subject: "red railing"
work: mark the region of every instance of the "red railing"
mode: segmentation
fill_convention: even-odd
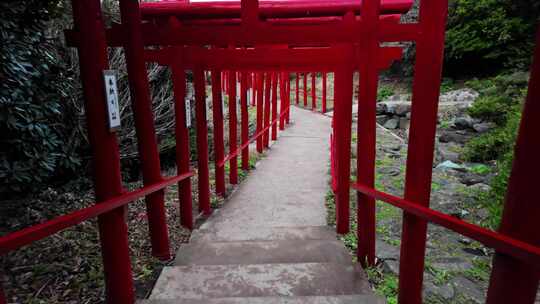
[[[537,51],[516,149],[516,155],[500,231],[493,232],[429,209],[433,153],[442,62],[447,4],[446,0],[420,1],[419,23],[401,24],[395,14],[405,13],[412,5],[412,0],[316,1],[282,1],[262,2],[247,0],[237,3],[146,3],[140,11],[137,1],[121,0],[122,23],[106,29],[101,19],[100,0],[73,0],[75,29],[66,33],[67,41],[79,50],[89,136],[93,156],[96,205],[0,238],[0,253],[5,253],[98,215],[101,245],[106,276],[107,301],[111,303],[134,303],[133,284],[123,206],[140,197],[146,197],[153,254],[164,259],[170,257],[163,203],[163,188],[178,182],[182,225],[193,228],[188,134],[185,103],[186,90],[185,70],[193,71],[195,94],[199,209],[204,214],[211,214],[210,201],[206,108],[205,71],[212,71],[214,142],[216,150],[216,192],[222,196],[225,191],[224,165],[230,163],[230,183],[237,183],[237,157],[242,154],[242,168],[249,169],[249,143],[257,141],[257,152],[262,152],[277,135],[277,123],[281,130],[289,120],[290,88],[288,73],[296,72],[296,104],[300,103],[300,75],[303,75],[304,104],[307,108],[307,72],[334,73],[334,109],[331,145],[331,163],[336,202],[336,228],[339,233],[349,232],[350,151],[351,143],[353,73],[359,70],[357,181],[351,185],[358,194],[358,259],[364,266],[375,263],[375,199],[385,201],[404,210],[400,261],[399,303],[421,303],[427,223],[432,222],[477,240],[496,250],[487,301],[491,303],[533,303],[539,279],[540,231],[536,222],[540,215],[540,206],[534,193],[535,175],[540,169],[535,153],[540,149],[536,122],[540,116],[540,50]],[[412,41],[417,43],[404,199],[374,190],[375,154],[375,109],[379,69],[384,69],[401,56],[401,48],[381,46],[381,42]],[[130,86],[134,93],[132,100],[139,151],[143,167],[144,188],[130,193],[123,193],[116,135],[108,130],[102,74],[108,68],[107,47],[125,47]],[[178,175],[164,180],[161,176],[145,69],[145,62],[156,62],[171,68],[174,85]],[[247,129],[247,90],[250,78],[255,95],[252,101],[257,105],[257,131],[250,139]],[[222,87],[229,95],[230,129],[229,155],[225,155],[223,137]],[[241,145],[237,145],[236,86],[238,74],[240,79]],[[280,114],[276,113],[278,85],[281,93]],[[314,81],[312,77],[312,101],[316,99]],[[6,302],[0,292],[0,303]]]

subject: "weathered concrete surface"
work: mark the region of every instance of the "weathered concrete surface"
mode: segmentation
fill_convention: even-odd
[[[336,234],[329,226],[296,226],[294,227],[249,227],[249,229],[244,228],[228,229],[226,231],[211,229],[201,229],[195,230],[192,234],[190,242],[215,242],[238,241],[249,241],[290,240],[336,240]]]
[[[260,161],[249,177],[231,196],[223,208],[219,209],[192,235],[191,242],[179,250],[174,267],[164,267],[150,298],[150,303],[222,304],[267,303],[296,304],[313,303],[318,304],[385,303],[373,295],[364,272],[358,265],[353,263],[348,251],[341,242],[337,241],[335,232],[326,226],[325,194],[328,189],[328,170],[330,121],[329,117],[294,108],[291,114],[294,122],[271,147],[266,158]]]
[[[233,193],[225,207],[221,209],[217,215],[202,225],[202,229],[212,229],[223,234],[239,229],[248,230],[252,227],[279,227],[326,226],[326,213],[324,203],[324,196],[328,188],[327,177],[329,150],[330,119],[321,115],[302,110],[294,110],[291,114],[296,123],[281,133],[279,139],[272,147],[267,157],[259,162],[257,169],[252,172],[247,180],[239,186],[238,190]]]
[[[301,241],[297,240],[290,241],[255,241],[233,242],[193,243],[181,247],[177,254],[175,265],[208,265],[249,264],[288,263],[334,263],[352,265],[352,257],[347,251],[342,242],[338,241],[320,240],[305,240]]]
[[[348,266],[332,263],[301,263],[296,264],[269,264],[247,265],[206,265],[165,267],[149,299],[195,298],[244,297],[301,296],[348,295],[369,293],[370,287],[364,273],[353,266]]]

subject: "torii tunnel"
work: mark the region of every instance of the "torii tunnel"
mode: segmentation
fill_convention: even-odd
[[[256,142],[257,151],[262,152],[290,120],[289,106],[294,103],[326,112],[326,74],[334,74],[334,112],[331,151],[332,186],[336,199],[336,229],[339,234],[349,233],[349,197],[351,189],[358,194],[358,261],[363,267],[375,264],[375,199],[403,209],[403,217],[399,277],[399,303],[422,303],[422,290],[428,222],[439,225],[475,240],[495,250],[487,303],[534,303],[540,276],[540,202],[536,191],[540,161],[537,155],[540,147],[540,48],[536,49],[527,98],[525,102],[501,227],[496,233],[429,208],[434,149],[448,4],[446,0],[420,0],[418,23],[402,23],[399,18],[412,7],[413,0],[315,0],[243,1],[192,3],[181,1],[140,2],[132,0],[120,0],[121,23],[106,27],[103,20],[100,0],[73,0],[74,28],[65,32],[68,44],[78,49],[89,139],[92,147],[96,204],[74,212],[0,238],[0,254],[4,254],[92,218],[98,218],[108,303],[135,303],[135,297],[124,214],[126,205],[141,197],[146,198],[153,255],[162,259],[170,259],[169,240],[164,208],[164,188],[178,183],[182,225],[193,229],[191,186],[197,186],[200,213],[211,214],[209,165],[216,166],[216,192],[222,196],[225,191],[225,164],[230,163],[230,183],[238,183],[237,163],[241,161],[241,168],[249,169],[249,143]],[[379,73],[402,57],[402,49],[394,42],[413,42],[416,46],[410,130],[409,134],[404,197],[398,197],[375,189],[376,101]],[[122,185],[117,135],[109,129],[103,73],[109,69],[107,48],[123,48],[125,52],[144,183],[142,188],[128,193]],[[153,119],[146,66],[149,61],[170,67],[174,86],[176,125],[176,159],[178,171],[176,176],[162,176]],[[192,71],[194,83],[198,161],[196,171],[189,164],[189,138],[186,123],[186,71]],[[359,72],[357,148],[357,177],[351,182],[351,137],[354,72]],[[216,163],[210,165],[208,155],[205,85],[208,71],[211,79]],[[240,103],[229,102],[230,138],[240,138],[241,145],[231,139],[228,156],[224,153],[223,94]],[[317,109],[313,75],[311,104],[308,100],[309,75],[321,73],[324,79],[323,106]],[[257,132],[249,138],[247,106],[257,106]],[[277,88],[280,92],[280,107],[276,105]],[[196,173],[197,185],[191,185],[191,179]],[[7,300],[0,294],[0,304]],[[239,119],[241,128],[235,128]]]

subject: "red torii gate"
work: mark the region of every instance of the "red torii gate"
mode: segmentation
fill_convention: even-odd
[[[140,197],[146,197],[153,255],[166,260],[170,255],[163,205],[163,189],[178,182],[183,225],[192,229],[190,166],[184,101],[185,91],[185,69],[192,70],[194,75],[197,127],[199,207],[202,214],[210,214],[204,71],[212,71],[213,104],[218,127],[220,118],[221,71],[228,71],[233,80],[240,71],[241,119],[244,124],[248,73],[256,72],[255,88],[258,108],[257,133],[249,140],[242,131],[242,146],[231,144],[230,155],[217,155],[216,168],[222,168],[228,160],[233,164],[240,153],[244,157],[248,142],[258,140],[258,150],[262,152],[264,134],[279,121],[281,128],[287,119],[290,93],[288,73],[296,72],[296,100],[298,104],[299,73],[318,72],[335,74],[335,118],[333,126],[332,172],[335,177],[337,232],[345,233],[349,231],[350,148],[353,71],[360,71],[357,180],[352,186],[358,192],[358,260],[364,265],[372,265],[375,259],[375,198],[404,209],[399,288],[399,303],[422,303],[421,297],[427,222],[436,223],[497,249],[487,303],[533,303],[539,280],[540,252],[540,229],[535,229],[540,212],[533,176],[540,170],[540,162],[534,157],[540,143],[535,133],[540,115],[540,47],[537,51],[516,149],[516,156],[507,196],[501,229],[496,233],[429,209],[432,163],[442,62],[447,0],[430,0],[420,2],[420,23],[400,24],[391,15],[407,12],[413,2],[409,0],[319,1],[275,1],[259,3],[255,0],[198,4],[174,2],[149,3],[139,6],[138,1],[120,0],[122,23],[106,29],[103,23],[99,0],[73,0],[75,29],[66,33],[67,39],[79,51],[89,135],[94,161],[94,178],[97,204],[0,238],[0,255],[8,252],[91,218],[98,217],[108,299],[109,303],[134,303],[133,285],[124,217],[125,205]],[[381,47],[380,42],[415,41],[417,49],[406,176],[405,197],[399,198],[374,189],[375,150],[375,113],[378,73],[402,54],[399,48]],[[107,128],[103,74],[108,68],[107,47],[125,47],[144,182],[144,188],[126,193],[121,185],[117,136]],[[161,175],[145,65],[148,60],[172,67],[174,83],[178,174],[164,179]],[[263,126],[263,72],[279,75],[282,98],[281,113]],[[236,94],[236,81],[230,81],[228,91],[232,97]],[[0,303],[6,302],[0,288]],[[304,90],[308,80],[304,75]]]

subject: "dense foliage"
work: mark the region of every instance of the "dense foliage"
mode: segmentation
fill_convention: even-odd
[[[28,0],[24,1],[0,1],[0,33],[1,37],[0,48],[0,191],[23,191],[27,187],[41,182],[66,170],[73,170],[80,162],[73,150],[77,147],[71,141],[73,118],[64,101],[71,95],[70,78],[55,46],[50,43],[50,32],[48,27],[52,18],[56,17],[56,12],[64,9],[54,0]]]
[[[527,69],[530,61],[538,19],[540,15],[540,1],[534,0],[455,0],[450,6],[446,37],[446,71],[454,74],[492,72],[505,68],[516,69]]]
[[[480,91],[481,95],[469,110],[469,114],[474,117],[493,122],[498,126],[489,132],[473,139],[465,147],[464,157],[471,161],[488,161],[495,160],[497,173],[491,183],[491,189],[489,193],[482,193],[481,199],[491,213],[487,225],[495,229],[499,224],[502,211],[502,206],[512,163],[514,146],[521,116],[522,105],[525,95],[528,79],[528,74],[520,72],[507,75],[501,75],[485,81],[469,81],[468,85]]]

